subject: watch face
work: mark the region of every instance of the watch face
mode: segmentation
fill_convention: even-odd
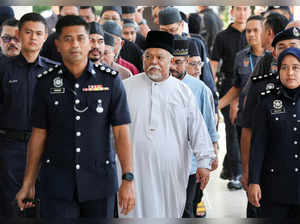
[[[123,174],[122,178],[123,180],[132,181],[134,179],[134,175],[131,173],[127,173]]]

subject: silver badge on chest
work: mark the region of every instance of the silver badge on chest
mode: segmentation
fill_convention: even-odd
[[[104,110],[102,106],[102,100],[100,99],[98,99],[97,103],[96,112],[99,113],[103,113]]]
[[[274,83],[268,83],[266,86],[266,90],[271,90],[275,88],[275,87]]]
[[[283,105],[282,101],[280,100],[274,100],[273,103],[273,108],[279,110],[277,109],[282,109]]]
[[[55,79],[54,77],[53,83],[54,87],[59,88],[63,86],[63,79],[60,77],[56,77]]]

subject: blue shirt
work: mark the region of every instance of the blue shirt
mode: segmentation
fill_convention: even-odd
[[[186,74],[183,80],[182,80],[192,91],[195,97],[207,127],[212,142],[216,142],[219,138],[219,134],[217,132],[216,128],[216,124],[214,115],[214,111],[212,107],[212,102],[211,100],[212,94],[210,90],[204,83],[204,82],[191,76],[191,75]],[[190,174],[192,174],[196,173],[197,167],[197,162],[194,156],[192,158],[192,168]]]

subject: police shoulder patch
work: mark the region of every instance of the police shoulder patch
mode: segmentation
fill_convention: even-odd
[[[118,72],[113,69],[112,68],[108,66],[103,64],[98,64],[100,65],[95,65],[95,66],[98,70],[102,72],[110,75],[114,77],[118,75]]]
[[[265,96],[275,94],[278,90],[278,88],[273,88],[275,89],[268,89],[264,91],[260,92],[261,97],[262,96]]]
[[[265,80],[269,78],[274,76],[276,74],[272,73],[267,74],[261,75],[252,76],[251,79],[254,83],[255,82],[262,80]]]

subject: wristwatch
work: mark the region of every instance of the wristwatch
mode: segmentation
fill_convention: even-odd
[[[137,24],[139,25],[146,25],[147,23],[145,19],[142,19],[140,23]]]
[[[133,173],[129,172],[125,173],[122,175],[122,180],[131,181],[129,182],[133,181],[134,177]]]

